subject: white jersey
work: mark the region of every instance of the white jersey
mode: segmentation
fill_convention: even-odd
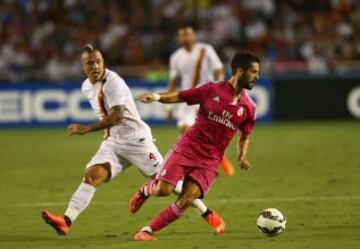
[[[106,115],[113,106],[124,105],[124,111],[123,118],[120,124],[113,126],[107,131],[106,138],[109,136],[116,138],[129,140],[130,139],[135,139],[150,138],[152,137],[150,128],[141,118],[137,110],[131,91],[122,78],[116,73],[110,70],[106,69],[104,74],[104,78],[103,82],[99,82],[92,84],[88,78],[82,83],[82,91],[89,101],[93,109],[100,120]]]
[[[196,84],[203,83],[209,81],[214,81],[214,71],[223,68],[223,64],[216,53],[214,49],[211,45],[203,43],[196,43],[192,50],[189,52],[182,48],[177,49],[170,57],[170,70],[169,74],[171,79],[179,77],[181,78],[181,88],[182,90],[191,88],[195,81]]]

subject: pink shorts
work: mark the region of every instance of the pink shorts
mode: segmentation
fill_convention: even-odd
[[[184,178],[189,177],[198,184],[202,192],[201,199],[205,196],[211,187],[215,180],[218,174],[214,171],[195,165],[193,161],[182,154],[178,152],[169,152],[169,155],[165,159],[163,167],[156,177],[157,180],[160,180],[170,184],[175,187],[178,181]]]

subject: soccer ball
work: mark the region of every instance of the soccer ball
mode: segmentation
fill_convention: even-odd
[[[263,210],[258,217],[257,222],[257,226],[262,233],[268,236],[273,236],[277,235],[281,233],[285,230],[286,220],[286,219],[283,215],[278,209],[273,208],[270,208]]]

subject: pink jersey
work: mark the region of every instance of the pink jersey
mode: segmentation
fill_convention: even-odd
[[[173,149],[176,153],[181,153],[188,158],[192,165],[198,167],[206,168],[213,171],[217,171],[218,165],[223,156],[223,153],[238,129],[245,133],[249,134],[254,126],[256,116],[255,115],[256,107],[254,103],[244,90],[241,92],[240,97],[235,103],[234,101],[235,91],[228,81],[220,83],[209,82],[197,88],[180,91],[181,98],[185,100],[188,105],[200,104],[200,108],[194,125],[188,129],[184,135],[178,140]]]

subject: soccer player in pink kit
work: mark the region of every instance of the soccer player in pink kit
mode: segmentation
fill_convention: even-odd
[[[40,212],[45,222],[55,229],[58,234],[65,235],[69,233],[70,227],[87,208],[90,204],[98,188],[106,182],[113,180],[127,168],[132,165],[139,169],[142,174],[150,178],[154,177],[161,171],[163,158],[154,144],[150,128],[140,117],[130,90],[123,79],[116,73],[106,68],[102,53],[88,44],[81,53],[81,67],[87,78],[82,85],[82,90],[100,120],[90,125],[72,124],[68,126],[68,135],[82,135],[104,129],[105,135],[99,149],[87,165],[82,182],[71,198],[64,214],[56,215],[45,209]],[[208,209],[202,201],[197,199],[193,204],[207,223],[211,226],[216,233],[223,232],[222,226],[224,222],[218,214]],[[182,185],[180,181],[176,189],[176,194],[181,193]]]
[[[135,235],[134,239],[138,241],[146,241],[157,240],[152,234],[162,229],[179,218],[195,199],[204,197],[214,182],[218,174],[218,166],[226,148],[237,131],[239,131],[238,152],[237,163],[241,169],[247,170],[251,167],[247,157],[247,153],[249,145],[249,136],[254,125],[256,116],[255,112],[256,108],[254,103],[246,93],[246,89],[251,90],[259,76],[259,58],[250,52],[236,52],[231,62],[232,77],[220,83],[209,82],[199,87],[177,92],[143,94],[137,98],[146,103],[157,101],[164,103],[176,103],[185,102],[189,105],[199,104],[200,108],[194,125],[188,129],[184,135],[178,140],[166,157],[163,167],[155,179],[143,185],[139,191],[131,198],[130,206],[135,213],[149,196],[168,196],[174,189],[178,180],[184,178],[183,190],[177,200],[167,208],[158,214],[151,222]],[[140,194],[145,199],[137,198]]]
[[[170,57],[169,74],[169,92],[176,91],[178,84],[182,91],[183,90],[198,87],[203,83],[210,81],[223,81],[224,75],[223,65],[214,48],[209,44],[196,41],[196,35],[192,26],[188,25],[184,25],[178,29],[178,41],[181,47],[176,50]],[[186,130],[188,128],[194,124],[199,107],[198,105],[192,105],[190,106],[184,103],[178,105],[178,118],[177,125],[182,135]],[[221,168],[226,176],[234,176],[234,169],[230,161],[225,154],[221,162]],[[168,111],[168,119],[172,116],[171,108]],[[180,86],[179,84],[178,80],[181,80]],[[171,107],[170,105],[166,107]]]

